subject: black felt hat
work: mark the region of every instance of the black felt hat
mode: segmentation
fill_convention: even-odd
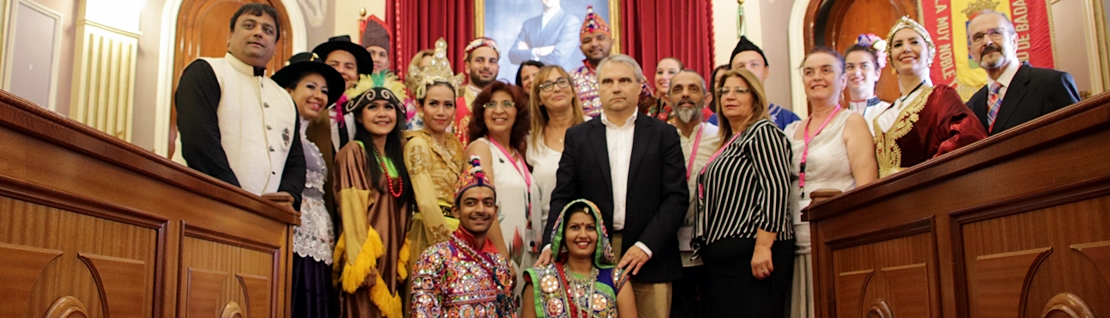
[[[326,64],[313,53],[304,52],[296,54],[289,59],[284,67],[279,70],[272,75],[271,79],[281,86],[287,88],[297,84],[294,82],[302,79],[305,73],[316,73],[321,75],[325,80],[328,87],[328,105],[334,104],[342,95],[345,89],[345,81],[340,73],[330,66]]]
[[[747,51],[755,51],[760,54],[763,58],[765,66],[769,66],[765,55],[761,48],[757,46],[749,40],[744,36],[742,36],[732,52],[730,59],[730,66],[736,55],[742,52]]]
[[[373,71],[373,61],[371,55],[361,46],[351,41],[349,34],[329,38],[329,40],[315,47],[311,52],[315,54],[321,59],[325,61],[330,53],[336,50],[344,50],[352,54],[355,58],[357,66],[357,72],[360,74],[371,74]]]

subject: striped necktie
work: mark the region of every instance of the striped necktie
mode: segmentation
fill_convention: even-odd
[[[1001,105],[1002,101],[999,95],[1000,89],[1002,88],[1002,84],[999,82],[993,82],[990,86],[989,97],[988,99],[989,107],[987,115],[989,128],[990,131],[993,131],[993,126],[995,122],[999,109]]]

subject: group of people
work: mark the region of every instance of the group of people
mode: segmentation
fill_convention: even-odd
[[[346,37],[336,37],[294,57],[271,77],[264,75],[282,27],[273,8],[263,4],[246,4],[232,17],[227,54],[222,58],[200,58],[185,69],[175,96],[182,155],[190,167],[256,194],[288,198],[302,214],[293,234],[293,317],[785,317],[814,316],[809,227],[799,216],[814,190],[830,188],[846,192],[1076,102],[1079,96],[1069,74],[1032,67],[1017,60],[1015,27],[1003,14],[986,10],[969,21],[971,57],[990,74],[989,84],[965,105],[951,87],[930,82],[929,70],[936,46],[923,26],[908,18],[898,20],[886,38],[865,34],[843,54],[823,46],[811,50],[800,67],[811,112],[805,120],[768,100],[763,86],[771,67],[759,47],[742,37],[729,61],[704,78],[672,57],[658,63],[654,91],[648,86],[639,63],[627,55],[611,53],[612,38],[606,21],[591,12],[581,22],[579,48],[586,57],[581,68],[569,71],[537,61],[522,62],[514,84],[495,81],[501,52],[494,40],[478,38],[465,47],[465,74],[453,74],[444,41],[415,56],[403,81],[388,69],[389,36],[380,25],[366,28],[358,45]],[[875,97],[875,84],[888,63],[897,75],[902,95],[890,104]]]

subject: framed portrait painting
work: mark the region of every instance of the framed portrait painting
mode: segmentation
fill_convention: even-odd
[[[498,79],[503,79],[510,83],[514,82],[516,73],[521,63],[530,60],[537,60],[547,65],[559,65],[569,72],[583,65],[584,56],[579,47],[579,33],[589,5],[593,5],[594,13],[604,18],[610,27],[613,38],[612,52],[619,52],[620,35],[619,0],[475,0],[475,32],[478,37],[486,36],[495,40],[501,51]]]

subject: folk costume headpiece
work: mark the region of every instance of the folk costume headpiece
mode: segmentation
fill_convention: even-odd
[[[583,21],[580,32],[580,38],[584,37],[595,32],[603,32],[611,37],[612,35],[609,24],[600,16],[595,13],[592,5],[587,6],[587,13],[585,18]]]
[[[368,89],[356,97],[346,102],[344,106],[346,112],[348,113],[357,114],[361,109],[366,107],[375,101],[382,100],[386,101],[391,104],[397,109],[399,113],[403,112],[403,106],[400,101],[390,89],[383,87],[374,87],[369,89]]]
[[[594,265],[600,269],[614,268],[617,263],[617,260],[610,242],[609,236],[603,223],[599,208],[591,201],[584,199],[578,199],[567,204],[560,213],[554,226],[555,231],[551,240],[553,250],[558,251],[555,256],[557,262],[565,260],[566,254],[561,252],[565,242],[570,241],[565,236],[566,219],[570,211],[576,211],[584,208],[595,220],[597,234],[597,240],[594,255]]]
[[[873,33],[869,33],[867,34],[862,34],[857,37],[856,45],[870,48],[876,55],[878,64],[876,67],[880,70],[886,66],[887,62],[887,42]]]
[[[374,15],[370,15],[367,19],[363,21],[363,28],[361,36],[361,46],[364,47],[376,46],[381,47],[387,51],[390,51],[390,35],[383,21]]]
[[[893,61],[892,49],[893,37],[896,32],[903,29],[912,29],[920,35],[924,40],[928,49],[929,57],[926,61],[926,65],[931,65],[936,53],[936,46],[929,33],[923,26],[908,16],[903,16],[892,28],[888,34],[886,48],[887,60],[891,62]]]
[[[419,68],[414,65],[410,66],[409,73],[406,79],[406,85],[414,92],[416,99],[421,100],[425,98],[428,86],[432,85],[438,82],[446,83],[454,89],[457,97],[463,95],[462,86],[464,74],[454,74],[447,56],[447,44],[443,38],[439,38],[436,42],[434,52],[429,63],[422,68]]]
[[[468,58],[474,50],[483,47],[488,47],[494,50],[496,54],[500,55],[500,51],[498,46],[496,42],[491,38],[485,37],[481,37],[475,39],[468,43],[465,49],[465,53]]]
[[[463,172],[459,180],[455,193],[455,205],[458,206],[463,194],[469,189],[477,187],[487,187],[492,190],[496,190],[488,177],[483,170],[478,156],[472,155],[468,161],[469,165],[467,168],[468,170]]]
[[[322,43],[315,47],[311,52],[326,61],[329,54],[334,51],[339,50],[343,50],[348,52],[353,55],[356,61],[357,69],[358,74],[371,74],[373,70],[373,60],[369,53],[361,46],[352,42],[349,35],[342,35],[329,38],[327,42]]]
[[[730,62],[730,66],[736,55],[742,52],[747,51],[755,51],[762,57],[764,62],[764,66],[769,66],[768,61],[764,53],[759,46],[756,45],[752,42],[745,36],[741,36],[741,37],[731,54],[729,64]]]
[[[316,55],[308,52],[304,52],[293,55],[286,63],[285,66],[273,74],[270,78],[282,87],[291,87],[297,85],[294,81],[299,81],[303,78],[305,73],[316,73],[321,75],[325,80],[328,89],[328,106],[338,101],[344,90],[345,82],[341,75],[333,67],[329,66],[321,59]]]

